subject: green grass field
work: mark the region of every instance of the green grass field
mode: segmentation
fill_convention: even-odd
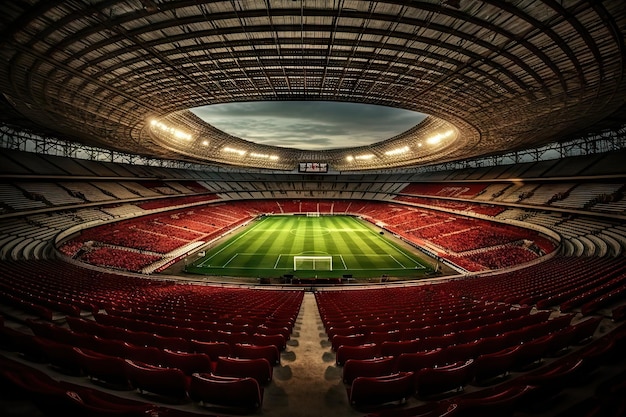
[[[299,278],[318,278],[341,277],[349,274],[356,278],[378,277],[385,275],[392,277],[420,277],[433,270],[426,261],[422,260],[411,249],[380,234],[377,229],[363,221],[349,216],[306,217],[301,216],[271,216],[260,218],[235,235],[206,250],[206,255],[187,265],[186,272],[208,275],[273,278],[291,274]],[[332,271],[328,271],[329,261],[317,261],[315,270],[311,261],[303,262],[294,272],[294,256],[332,256]]]

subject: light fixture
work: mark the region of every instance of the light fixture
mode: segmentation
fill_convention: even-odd
[[[385,155],[390,156],[399,155],[407,152],[410,150],[409,146],[406,146],[399,148],[388,151],[385,152]]]
[[[447,132],[437,134],[427,139],[426,140],[427,144],[432,145],[438,144],[441,140],[445,139],[453,135],[455,131],[451,130],[445,131]]]
[[[277,155],[272,155],[259,153],[251,152],[250,155],[250,157],[266,159],[274,160],[278,160],[279,159]]]
[[[192,140],[192,135],[183,131],[168,125],[162,122],[155,119],[153,119],[149,122],[153,129],[157,129],[163,133],[173,136],[175,139],[188,140]]]
[[[239,154],[237,155],[244,156],[247,152],[248,151],[232,148],[228,147],[224,147],[223,149],[225,152]]]

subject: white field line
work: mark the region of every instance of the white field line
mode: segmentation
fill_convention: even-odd
[[[209,261],[214,257],[246,235],[253,230],[257,228],[256,227],[252,227],[234,239],[227,245],[222,248],[211,256],[211,257],[207,258],[199,264],[195,266],[199,267],[203,267],[205,263]],[[261,224],[268,218],[263,218],[261,222],[257,224],[257,226]]]

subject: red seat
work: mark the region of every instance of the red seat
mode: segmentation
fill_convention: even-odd
[[[267,334],[255,333],[247,340],[237,341],[233,344],[239,343],[244,344],[248,343],[250,344],[262,346],[269,345],[273,345],[277,347],[279,351],[283,351],[286,347],[286,338],[281,334]]]
[[[389,341],[389,342],[394,341],[400,341],[400,332],[396,330],[394,331],[378,331],[372,332],[366,335],[364,343],[372,343],[380,345],[384,342]]]
[[[252,343],[252,336],[245,332],[232,332],[220,330],[215,332],[215,337],[217,341],[225,342],[232,346],[238,343]]]
[[[208,355],[214,363],[221,355],[225,357],[230,356],[231,350],[230,345],[225,342],[209,342],[194,340],[190,340],[190,348],[197,353],[203,353]]]
[[[363,334],[353,334],[351,335],[336,335],[332,337],[331,342],[331,346],[334,351],[337,351],[338,347],[343,345],[348,346],[356,346],[360,345],[365,344],[366,336]]]
[[[349,359],[369,359],[374,358],[380,356],[380,349],[377,345],[371,344],[367,344],[363,345],[355,346],[351,346],[343,345],[338,347],[336,354],[336,365],[341,366]]]
[[[254,378],[261,386],[267,384],[272,381],[273,369],[269,362],[265,358],[249,359],[231,358],[219,357],[215,367],[215,375],[241,378],[248,377]]]
[[[563,353],[569,350],[569,349],[574,342],[576,335],[576,328],[573,326],[568,326],[564,328],[551,333],[552,339],[547,354],[550,356],[559,356]]]
[[[188,385],[187,379],[181,370],[170,368],[163,368],[143,363],[137,362],[127,359],[126,362],[126,374],[131,386],[137,389],[141,392],[145,391],[167,397],[173,398],[180,401],[186,398]]]
[[[350,385],[354,379],[361,376],[372,377],[384,376],[392,374],[394,370],[394,365],[395,361],[393,357],[382,357],[384,358],[364,359],[350,359],[345,362],[343,368],[343,382]]]
[[[267,359],[271,366],[275,366],[280,364],[280,353],[275,345],[270,345],[262,346],[243,344],[235,344],[232,349],[232,356],[239,358],[250,359],[263,358]]]
[[[350,325],[352,326],[344,327],[332,327],[328,328],[327,333],[329,340],[333,340],[331,339],[336,335],[343,335],[348,336],[357,334],[361,334],[357,328],[355,327],[357,326]]]
[[[519,351],[518,349],[514,367],[516,369],[523,369],[535,364],[539,363],[548,351],[553,342],[554,335],[546,335],[544,336],[519,345]]]
[[[77,358],[84,372],[91,378],[115,387],[128,387],[128,382],[126,376],[124,359],[118,357],[106,355],[85,349],[75,347]]]
[[[40,347],[47,357],[50,364],[61,371],[61,372],[73,375],[80,375],[82,371],[80,362],[77,354],[73,347],[73,346],[62,343],[58,343],[52,340],[37,337],[35,340],[40,344]]]
[[[454,399],[458,405],[458,409],[454,416],[457,417],[499,417],[511,415],[519,404],[536,388],[529,385],[521,384],[503,387],[499,386],[493,389],[479,391]]]
[[[282,334],[286,341],[290,339],[291,332],[288,327],[285,326],[281,327],[275,327],[262,326],[256,328],[256,333],[264,335]]]
[[[441,358],[442,356],[443,363],[449,364],[468,360],[474,358],[479,355],[479,349],[481,344],[482,339],[471,342],[453,345],[442,349]]]
[[[386,341],[381,344],[381,354],[384,356],[391,356],[398,357],[404,353],[414,353],[420,350],[420,343],[421,343],[419,339],[413,339],[415,340],[393,341]]]
[[[64,412],[68,415],[79,415],[93,417],[127,417],[140,416],[159,415],[158,407],[154,405],[125,399],[109,395],[100,391],[84,388],[82,388],[77,391],[66,391],[66,406]]]
[[[25,356],[29,360],[44,363],[48,360],[46,353],[42,350],[41,345],[43,345],[37,341],[42,338],[40,338],[31,334],[21,332],[9,327],[2,327],[0,330],[0,337],[2,340],[2,345],[6,346],[6,348],[20,353]]]
[[[439,348],[443,348],[452,345],[456,343],[456,334],[448,334],[441,336],[434,336],[426,338],[421,340],[420,350],[431,350]]]
[[[211,361],[208,355],[201,353],[178,352],[165,349],[162,353],[163,362],[165,366],[172,368],[180,369],[184,374],[189,375],[196,373],[211,372]]]
[[[517,355],[521,348],[519,345],[503,349],[498,352],[488,354],[480,355],[475,359],[475,379],[480,382],[482,382],[498,376],[505,375],[513,368],[517,360]]]
[[[124,358],[156,366],[164,364],[163,357],[163,351],[155,347],[140,346],[124,343],[125,349],[123,356]]]
[[[193,400],[207,404],[231,407],[247,407],[255,409],[259,408],[262,404],[263,400],[263,390],[254,378],[243,378],[219,376],[208,374],[193,374],[191,378],[189,389],[189,397]]]
[[[153,345],[161,349],[167,349],[173,351],[187,352],[190,350],[190,346],[189,341],[180,337],[168,337],[156,335],[153,335]]]
[[[566,359],[555,362],[546,367],[538,369],[529,374],[520,377],[517,381],[521,384],[526,384],[538,387],[532,394],[533,401],[541,401],[553,396],[565,388],[575,383],[577,376],[581,374],[584,370],[584,360],[580,358]]]
[[[570,327],[574,327],[572,338],[572,342],[577,343],[585,342],[592,338],[602,319],[601,317],[593,317],[577,323]]]
[[[47,415],[65,408],[65,393],[66,389],[57,381],[42,372],[17,363],[14,365],[3,360],[2,367],[0,367],[0,381],[3,387],[6,386],[15,388],[30,400]]]
[[[460,362],[453,364],[437,368],[424,368],[417,372],[416,377],[416,386],[418,394],[422,396],[427,396],[442,393],[453,390],[460,390],[473,379],[474,375],[473,373],[474,363],[473,359],[464,362]]]
[[[92,349],[104,354],[125,358],[127,350],[127,344],[119,340],[115,340],[102,338],[98,336],[93,336],[91,341],[92,345],[90,346]]]
[[[396,366],[398,370],[407,372],[410,371],[417,372],[424,368],[432,368],[438,365],[442,365],[442,349],[436,349],[427,351],[411,353],[404,353],[399,356]]]
[[[375,405],[398,401],[403,403],[414,394],[415,390],[414,381],[412,372],[402,372],[396,374],[377,377],[358,377],[353,381],[351,386],[348,390],[348,395],[350,403],[355,406],[366,405]]]

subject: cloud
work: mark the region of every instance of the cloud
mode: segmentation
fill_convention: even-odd
[[[344,148],[369,145],[387,139],[407,130],[422,121],[426,116],[422,114],[406,110],[380,106],[352,103],[305,101],[272,101],[220,104],[196,108],[191,111],[208,123],[232,135],[261,144],[311,150]]]

